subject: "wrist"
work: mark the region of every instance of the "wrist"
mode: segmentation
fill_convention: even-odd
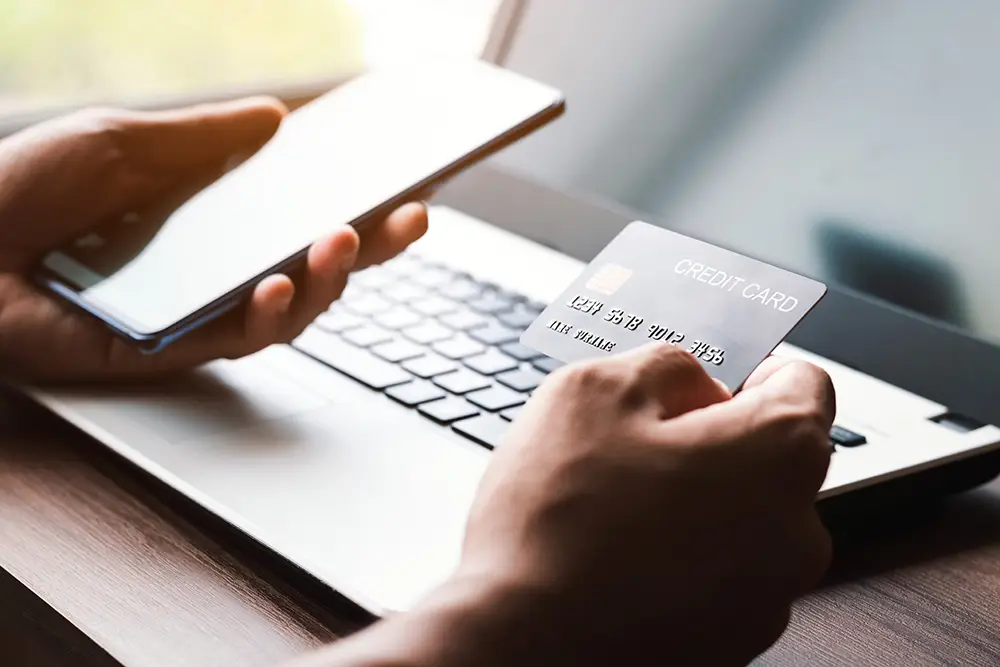
[[[525,579],[500,577],[459,572],[410,612],[387,618],[366,631],[333,646],[295,667],[469,667],[507,667],[512,664],[527,667],[558,664],[565,656],[552,636],[559,631],[542,610],[548,606],[543,601],[550,597],[541,586]]]

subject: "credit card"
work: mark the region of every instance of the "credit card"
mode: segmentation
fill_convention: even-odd
[[[631,223],[606,247],[561,296],[536,319],[520,338],[524,345],[563,362],[613,355],[657,341],[680,347],[695,356],[711,375],[734,391],[740,388],[756,367],[782,342],[799,322],[826,294],[827,288],[822,283],[712,245],[642,222]]]

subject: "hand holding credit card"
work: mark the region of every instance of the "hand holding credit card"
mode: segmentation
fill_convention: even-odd
[[[522,344],[564,362],[611,355],[655,342],[670,343],[688,351],[699,360],[711,376],[736,392],[752,372],[827,293],[825,284],[700,241],[642,222],[631,223],[602,251],[560,297],[546,309],[521,337]]]

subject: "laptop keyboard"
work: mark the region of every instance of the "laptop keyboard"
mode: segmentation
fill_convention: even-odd
[[[296,349],[430,419],[487,448],[497,447],[509,426],[544,377],[564,364],[519,344],[519,337],[547,305],[441,265],[428,262],[411,252],[356,274],[340,300],[292,343]],[[832,450],[864,445],[865,437],[836,426],[831,433]]]
[[[430,419],[490,449],[499,444],[512,420],[545,377],[563,364],[519,344],[520,335],[546,307],[525,297],[408,253],[385,264],[356,274],[341,299],[292,344],[295,348]]]

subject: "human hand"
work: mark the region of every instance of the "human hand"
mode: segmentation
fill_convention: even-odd
[[[454,581],[469,591],[491,590],[481,624],[502,650],[508,664],[744,665],[773,643],[786,628],[791,602],[819,582],[831,558],[830,539],[813,505],[829,464],[828,434],[835,414],[835,398],[829,376],[811,365],[772,359],[761,366],[735,399],[710,379],[693,357],[668,346],[651,346],[624,356],[572,366],[555,375],[537,392],[492,460],[470,518],[462,563]]]
[[[24,275],[45,253],[99,225],[150,206],[195,182],[209,183],[223,173],[226,167],[255,153],[274,135],[286,111],[277,101],[264,98],[154,113],[111,110],[89,110],[44,123],[0,141],[0,373],[28,381],[66,381],[120,379],[159,375],[193,367],[213,359],[243,357],[274,343],[293,339],[342,292],[350,272],[392,258],[423,234],[427,226],[426,210],[420,203],[404,206],[359,236],[352,228],[341,228],[312,246],[304,277],[296,286],[286,275],[269,276],[256,287],[245,311],[219,319],[155,355],[144,355],[96,322],[33,286]]]

